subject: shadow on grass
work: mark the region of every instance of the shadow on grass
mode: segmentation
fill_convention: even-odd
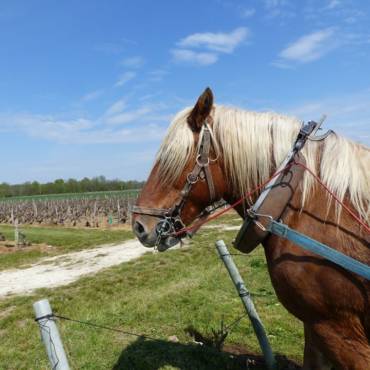
[[[224,350],[220,352],[214,348],[190,343],[185,344],[181,343],[175,343],[162,340],[148,340],[139,338],[123,350],[112,370],[120,370],[126,369],[135,370],[157,370],[167,366],[171,366],[183,370],[214,370],[218,369],[233,370],[265,370],[264,363],[262,356],[252,354],[247,352],[238,346],[225,346]],[[281,358],[279,361],[279,369],[301,369],[293,362]]]

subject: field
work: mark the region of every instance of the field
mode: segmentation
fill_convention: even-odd
[[[40,341],[37,326],[33,320],[32,302],[45,297],[50,300],[55,312],[59,314],[149,336],[150,340],[89,327],[66,321],[57,322],[73,369],[246,369],[246,352],[259,353],[259,348],[248,319],[244,317],[230,329],[221,352],[211,346],[196,344],[190,333],[199,333],[206,337],[213,337],[212,330],[220,331],[222,321],[226,327],[243,314],[243,308],[225,269],[214,250],[214,241],[223,238],[229,245],[236,231],[226,231],[219,227],[202,229],[189,245],[180,249],[156,254],[149,253],[138,259],[105,270],[93,276],[85,277],[70,285],[49,290],[42,289],[29,296],[10,297],[0,300],[0,334],[1,338],[0,369],[48,369],[46,355]],[[299,362],[302,358],[303,348],[303,336],[302,325],[283,308],[276,298],[268,276],[263,250],[259,248],[250,255],[234,256],[235,260],[243,276],[265,325],[274,351]],[[60,250],[88,248],[101,241],[99,233],[81,243],[81,230],[73,229],[70,234],[60,235],[56,239]],[[42,228],[34,228],[34,238],[50,237],[57,229],[48,228],[49,237]],[[105,230],[103,235],[113,240],[130,236],[116,234],[115,230]],[[217,220],[217,224],[238,224],[234,216],[226,216],[221,220]],[[248,364],[250,369],[263,369],[257,357]],[[282,360],[280,368],[293,368]],[[4,256],[0,254],[0,263],[2,266]]]
[[[138,195],[138,190],[127,190],[123,191],[106,191],[96,192],[61,194],[56,194],[32,196],[21,196],[5,198],[0,198],[0,223],[7,224],[11,224],[18,223],[22,225],[55,225],[71,227],[104,227],[110,225],[121,225],[129,221],[129,208],[135,201]]]

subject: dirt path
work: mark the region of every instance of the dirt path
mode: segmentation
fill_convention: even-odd
[[[227,231],[236,231],[240,230],[241,226],[241,223],[240,225],[236,225],[218,224],[214,224],[212,225],[205,225],[201,227],[204,229],[215,229]]]
[[[77,280],[81,277],[90,274],[96,273],[102,269],[132,260],[150,251],[150,249],[144,247],[136,240],[130,240],[118,245],[108,245],[82,251],[45,258],[34,264],[30,268],[5,270],[0,272],[0,298],[8,295],[19,294],[28,294],[39,288],[50,288],[65,285]]]
[[[12,269],[0,271],[0,298],[10,295],[23,294],[28,294],[39,288],[50,288],[69,284],[77,280],[83,276],[96,273],[102,269],[123,263],[139,257],[145,253],[153,251],[144,247],[136,240],[130,240],[118,245],[107,245],[81,251],[45,258],[34,264],[30,267],[21,269]],[[227,231],[235,230],[239,230],[240,226],[232,226],[223,224],[217,225],[207,225],[202,228],[207,229],[211,229],[215,228]],[[174,247],[173,250],[179,247]]]

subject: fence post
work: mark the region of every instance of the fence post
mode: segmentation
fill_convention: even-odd
[[[70,370],[65,352],[63,346],[55,320],[53,316],[52,310],[49,302],[47,299],[43,299],[34,303],[33,306],[35,314],[36,321],[38,322],[40,330],[42,340],[45,346],[51,367],[54,370]]]
[[[223,240],[216,241],[216,247],[220,257],[225,265],[232,280],[241,299],[249,317],[258,340],[268,369],[271,370],[276,369],[276,362],[264,328],[261,320],[256,310],[249,292],[246,287],[242,278]]]
[[[18,247],[19,245],[19,227],[18,218],[16,218],[14,222],[14,234],[15,246]]]

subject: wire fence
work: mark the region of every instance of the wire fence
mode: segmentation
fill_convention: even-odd
[[[129,336],[133,336],[138,338],[155,341],[162,340],[164,339],[160,337],[155,337],[151,335],[143,333],[137,333],[123,329],[97,323],[90,321],[86,321],[69,317],[67,316],[53,313],[53,314],[42,317],[35,320],[39,323],[41,330],[46,332],[49,337],[50,352],[54,355],[54,363],[53,370],[57,369],[60,362],[58,356],[49,327],[42,322],[46,319],[54,320],[57,319],[78,324],[84,327],[118,333]],[[228,334],[232,332],[239,323],[248,315],[245,311],[244,313],[233,320],[228,325],[224,325],[224,319],[221,320],[221,328],[217,331],[212,328],[213,338],[202,337],[203,341],[197,341],[193,338],[195,343],[205,345],[220,350]],[[193,329],[188,329],[180,328],[177,326],[169,325],[179,331],[186,332],[190,335],[192,335],[192,331],[197,332]]]

